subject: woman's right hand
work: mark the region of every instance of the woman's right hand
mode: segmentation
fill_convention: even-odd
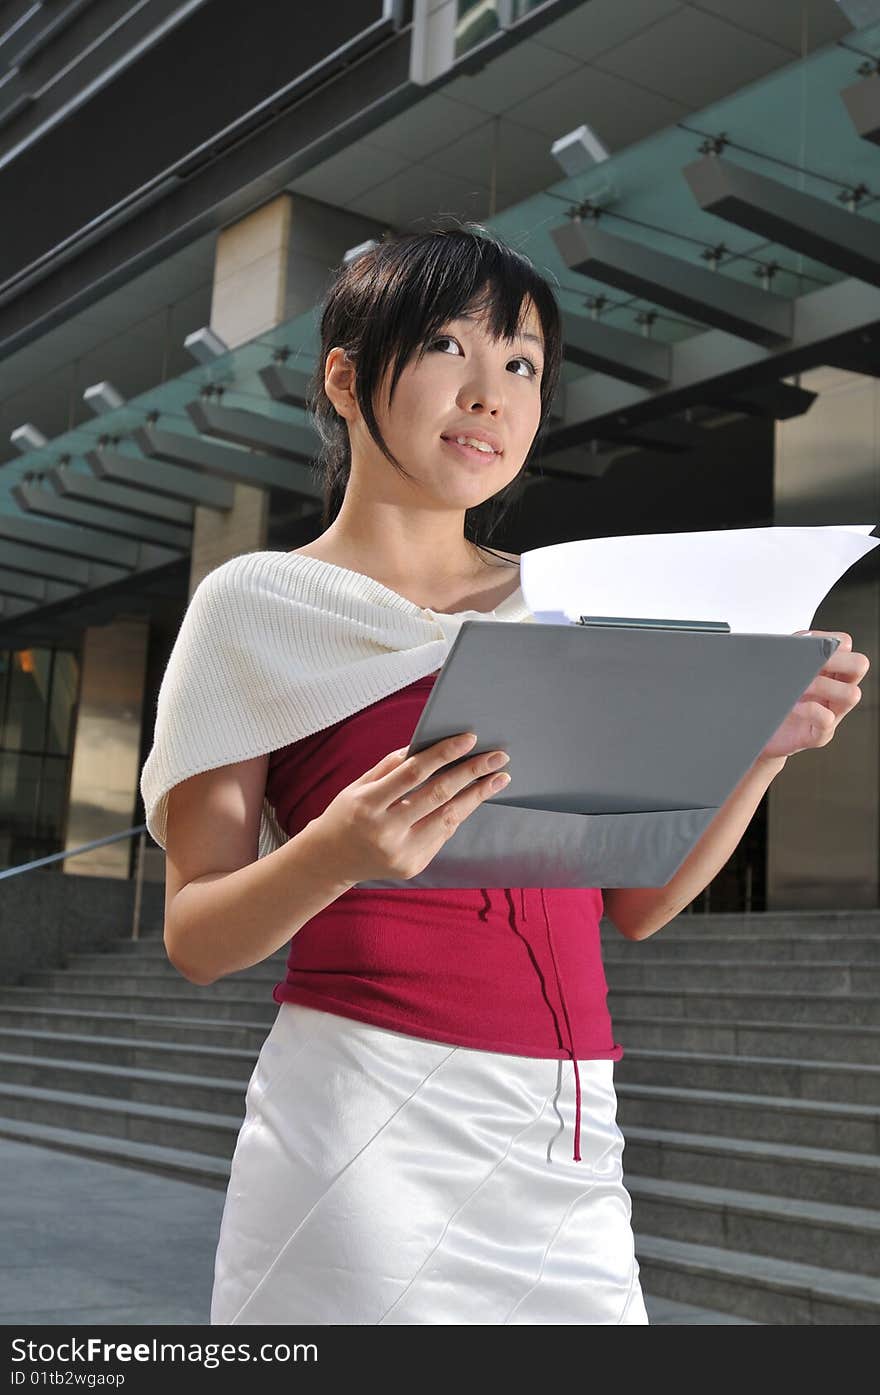
[[[499,768],[508,759],[505,752],[488,751],[465,761],[461,759],[477,740],[471,733],[447,738],[407,758],[406,747],[390,752],[351,784],[341,790],[315,822],[326,839],[334,867],[351,886],[363,881],[409,879],[421,872],[462,823],[491,794],[499,792],[491,787]],[[505,757],[492,765],[492,757]]]

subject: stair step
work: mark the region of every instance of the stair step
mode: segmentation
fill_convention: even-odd
[[[652,1015],[631,1015],[623,1011],[615,1011],[613,1017],[615,1035],[626,1047],[624,1062],[631,1049],[664,1049],[668,1046],[699,1053],[717,1051],[748,1056],[759,1056],[766,1052],[774,1057],[789,1057],[795,1060],[818,1056],[829,1062],[876,1064],[880,1059],[880,1027],[837,1024],[798,1023],[746,1020],[718,1022],[717,1018],[697,1015],[683,1019]]]
[[[244,1114],[244,1098],[243,1094],[241,1116],[214,1113],[55,1089],[0,1083],[0,1117],[43,1124],[52,1123],[66,1128],[177,1148],[231,1159]]]
[[[630,1125],[623,1130],[625,1142],[623,1162],[626,1177],[631,1172],[640,1176],[768,1194],[776,1196],[877,1209],[880,1205],[880,1158],[864,1153],[788,1144],[782,1151],[777,1143]]]
[[[643,1291],[643,1296],[650,1325],[760,1325],[750,1319],[654,1295]]]
[[[713,1306],[774,1325],[833,1325],[876,1324],[880,1318],[880,1280],[866,1276],[654,1236],[636,1234],[636,1250],[643,1285],[656,1295]]]
[[[812,1146],[853,1153],[880,1154],[880,1108],[874,1105],[793,1099],[782,1096],[630,1083],[622,1080],[617,1084],[618,1118],[625,1134],[631,1126],[654,1128],[670,1127],[680,1132],[764,1141],[784,1145]]]
[[[190,995],[173,997],[173,1008],[176,1015],[187,1014],[193,1018],[227,1019],[232,1022],[245,1020],[251,1025],[263,1019],[269,1028],[277,1015],[278,1007],[270,995],[265,1002],[247,998],[228,999],[208,996],[209,990],[193,987]],[[85,1010],[92,1009],[103,1012],[118,1002],[118,996],[84,991],[73,988],[49,991],[35,986],[19,985],[15,987],[0,989],[0,1006],[28,1004],[42,1008],[71,1006]],[[128,994],[125,999],[126,1012],[166,1015],[169,1007],[169,994]]]
[[[817,1024],[880,1026],[880,995],[853,992],[829,995],[805,991],[779,991],[755,992],[750,990],[719,988],[616,988],[609,974],[608,1004],[614,1020],[620,1014],[642,1016],[662,1016],[680,1019],[710,1015],[721,1021],[737,1021],[742,1019]]]
[[[638,957],[651,964],[661,959],[669,962],[705,957],[709,954],[740,963],[770,962],[775,963],[807,963],[826,960],[841,963],[880,963],[880,933],[852,935],[846,934],[805,935],[801,937],[757,934],[721,935],[680,931],[674,937],[669,934],[670,926],[643,941],[629,941],[620,935],[602,940],[602,954],[607,963],[632,962]]]
[[[64,1128],[55,1125],[10,1119],[0,1115],[0,1136],[26,1143],[115,1164],[142,1169],[172,1178],[223,1190],[228,1186],[231,1160],[186,1150]]]
[[[832,932],[841,933],[880,933],[880,909],[868,908],[860,910],[803,910],[785,911],[708,913],[682,912],[658,932],[665,937],[690,932],[701,931],[725,935],[786,934],[799,938],[804,934]],[[601,925],[603,936],[622,938],[608,917],[603,917]]]
[[[66,1092],[106,1097],[124,1102],[141,1102],[161,1106],[168,1104],[190,1112],[233,1113],[242,1105],[253,1065],[244,1077],[212,1079],[201,1074],[185,1074],[156,1069],[136,1068],[76,1059],[68,1060],[25,1054],[0,1053],[0,1079],[11,1085],[49,1089],[62,1089]]]
[[[103,1039],[112,1040],[126,1037],[152,1043],[166,1041],[181,1047],[196,1044],[247,1050],[256,1056],[267,1034],[267,1024],[257,1022],[240,1022],[202,1017],[191,1020],[184,1017],[117,1013],[103,1011],[2,1004],[0,1008],[0,1026],[23,1030],[43,1030],[50,1034],[60,1031],[87,1032]]]
[[[272,1001],[272,987],[278,980],[275,976],[243,977],[239,974],[222,978],[209,985],[195,985],[175,971],[140,974],[65,969],[36,971],[25,974],[19,986],[44,988],[50,992],[69,988],[73,991],[88,991],[126,999],[138,995],[159,994],[167,998],[188,997],[196,990],[206,999],[213,1000],[237,998],[255,1002]]]
[[[88,952],[67,955],[65,964],[49,972],[66,972],[70,970],[81,972],[113,972],[127,977],[136,974],[156,975],[160,974],[187,982],[166,955],[135,953],[126,954]],[[272,956],[256,964],[225,977],[217,982],[254,980],[274,982],[286,975],[287,955],[282,957]]]
[[[637,960],[609,959],[606,963],[606,975],[610,985],[619,990],[654,989],[685,990],[717,989],[721,984],[725,993],[732,990],[753,991],[761,995],[776,992],[834,995],[877,994],[880,989],[880,965],[865,964],[851,965],[846,962],[829,961],[749,964],[736,959],[683,959],[666,962],[655,955]]]
[[[698,1054],[692,1051],[627,1047],[624,1057],[615,1068],[615,1084],[665,1084],[671,1087],[710,1089],[768,1095],[782,1095],[789,1099],[830,1100],[880,1106],[880,1065],[755,1055],[705,1052]]]
[[[0,1025],[0,1061],[7,1056],[51,1060],[57,1058],[86,1065],[98,1063],[118,1069],[171,1072],[176,1078],[190,1076],[202,1080],[213,1071],[229,1080],[247,1082],[253,1069],[257,1053],[251,1050],[205,1045],[184,1046],[173,1042],[144,1041],[133,1037],[111,1037],[81,1033],[10,1028]]]
[[[766,1194],[627,1174],[626,1186],[633,1200],[633,1227],[648,1234],[805,1263],[821,1258],[824,1267],[880,1277],[880,1212],[861,1207],[777,1197]]]
[[[795,912],[745,916],[684,914],[647,941],[629,943],[604,921],[602,939],[614,1031],[626,1050],[615,1076],[642,1284],[652,1322],[669,1324],[876,1323],[880,1309],[880,913]],[[170,963],[161,933],[67,956],[67,968],[35,971],[0,992],[0,1135],[222,1189],[228,1185],[232,1153],[243,1122],[247,1084],[278,1011],[271,989],[285,977],[289,943],[259,964],[204,987],[191,984]]]

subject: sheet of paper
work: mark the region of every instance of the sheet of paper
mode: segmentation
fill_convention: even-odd
[[[540,623],[574,623],[582,615],[728,622],[731,632],[789,634],[810,628],[818,605],[845,572],[880,543],[880,538],[869,536],[876,524],[760,528],[623,536],[579,540],[532,549],[521,555],[521,583],[526,604]]]

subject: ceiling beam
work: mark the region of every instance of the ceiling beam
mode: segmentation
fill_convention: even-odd
[[[296,460],[276,458],[261,452],[253,452],[216,444],[202,436],[192,436],[161,429],[151,423],[133,429],[132,438],[144,456],[193,470],[204,475],[265,488],[278,488],[319,500],[324,496],[310,469]]]
[[[258,376],[266,392],[273,400],[302,409],[307,409],[308,387],[312,373],[293,367],[289,367],[279,359],[258,370]]]
[[[743,168],[718,156],[707,156],[684,167],[683,173],[701,210],[836,269],[847,275],[880,286],[880,224],[776,180]]]
[[[26,574],[3,566],[0,570],[0,595],[12,599],[25,600],[34,605],[47,605],[80,593],[83,588],[54,579]]]
[[[640,427],[621,427],[603,434],[603,441],[629,445],[642,449],[673,455],[688,452],[705,436],[702,427],[677,418],[659,418]]]
[[[870,345],[854,344],[844,349],[829,351],[822,361],[823,365],[851,373],[860,373],[867,376],[880,377],[880,335],[878,341]]]
[[[813,404],[819,394],[793,384],[777,381],[771,381],[738,391],[726,391],[723,384],[708,392],[704,400],[707,404],[746,415],[776,420],[788,420],[806,413]]]
[[[105,509],[118,511],[126,515],[189,530],[193,527],[194,513],[192,503],[175,501],[154,492],[117,485],[100,479],[93,472],[74,468],[64,462],[39,472],[64,499],[93,503]]]
[[[841,90],[840,94],[856,131],[861,138],[880,145],[880,76],[875,74]]]
[[[698,266],[630,239],[603,231],[594,222],[574,219],[550,232],[565,265],[573,271],[648,300],[744,340],[770,347],[780,345],[791,339],[793,302],[730,276]]]
[[[55,488],[45,488],[35,481],[19,480],[10,488],[10,495],[25,513],[55,519],[62,522],[86,524],[93,529],[138,542],[142,541],[177,550],[182,554],[189,550],[192,544],[192,524],[188,523],[181,526],[156,521],[141,513],[123,510],[121,505],[103,502],[99,499],[94,503],[82,502],[59,495]],[[98,483],[90,479],[93,486]]]
[[[111,481],[141,492],[194,505],[204,505],[221,510],[230,510],[234,503],[234,485],[229,481],[206,475],[200,475],[191,470],[137,456],[124,454],[112,447],[100,445],[83,456],[98,481]]]
[[[77,525],[44,524],[24,517],[0,513],[0,536],[3,540],[2,559],[4,567],[31,575],[78,583],[83,586],[100,585],[119,580],[137,571],[151,569],[179,559],[179,552],[150,544],[117,540],[103,533]]]
[[[753,390],[756,385],[787,378],[830,361],[828,356],[848,351],[856,341],[880,337],[880,291],[859,280],[847,279],[800,296],[794,303],[794,328],[791,343],[775,351],[751,345],[718,330],[706,331],[675,343],[670,386],[652,392],[597,373],[567,384],[569,416],[564,426],[548,435],[546,450],[558,449],[599,436],[608,436],[627,427],[706,402],[719,389],[725,396]]]
[[[598,441],[582,442],[551,454],[544,453],[527,468],[530,482],[555,479],[572,480],[585,480],[601,478],[619,456],[630,454],[634,447],[623,445],[609,448],[605,447]]]
[[[668,383],[671,371],[671,345],[650,339],[564,310],[562,314],[565,359],[592,370],[607,373],[624,381],[646,388],[656,388]]]
[[[186,404],[187,415],[202,435],[245,447],[250,450],[268,453],[283,460],[310,462],[320,449],[320,438],[312,427],[293,421],[280,420],[254,411],[222,405],[205,396]]]

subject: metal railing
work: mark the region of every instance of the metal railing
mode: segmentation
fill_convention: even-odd
[[[128,838],[138,833],[139,837],[136,853],[135,886],[131,939],[138,939],[140,934],[140,917],[142,898],[144,852],[147,832],[146,824],[142,824],[92,841],[71,849],[63,851],[0,871],[0,880],[26,872],[32,869],[72,857],[101,846]]]

